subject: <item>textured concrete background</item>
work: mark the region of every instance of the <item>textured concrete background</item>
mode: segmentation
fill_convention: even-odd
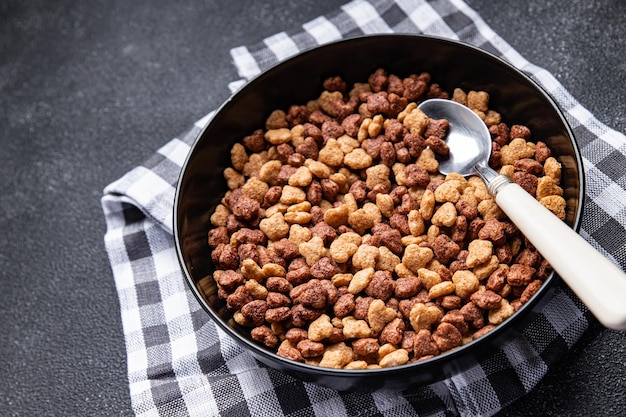
[[[228,97],[227,83],[237,77],[228,52],[234,46],[253,43],[282,30],[287,30],[338,7],[347,1],[280,1],[244,2],[220,0],[190,0],[185,2],[104,0],[0,0],[0,373],[0,404],[3,415],[132,415],[127,383],[124,342],[115,287],[103,244],[105,227],[99,201],[104,187],[150,156],[154,151]],[[582,104],[605,123],[619,131],[626,132],[626,63],[624,59],[626,32],[626,2],[619,0],[561,0],[524,2],[516,0],[467,0],[495,31],[532,62],[551,71]],[[568,356],[562,359],[531,394],[502,412],[501,416],[533,415],[626,415],[626,335],[593,325]]]

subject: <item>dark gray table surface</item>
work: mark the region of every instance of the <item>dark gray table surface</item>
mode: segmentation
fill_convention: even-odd
[[[0,373],[0,415],[132,415],[126,372],[126,358],[117,296],[103,241],[105,226],[99,202],[104,187],[150,156],[154,151],[228,97],[227,83],[237,78],[229,53],[231,47],[253,43],[276,32],[291,28],[338,7],[346,1],[276,1],[190,0],[185,2],[108,0],[0,0]],[[626,1],[618,0],[487,1],[467,0],[495,31],[532,62],[549,70],[582,104],[605,123],[619,131],[626,132],[626,44]],[[535,415],[626,415],[626,333],[609,331],[595,324],[529,395],[503,411],[500,416]]]

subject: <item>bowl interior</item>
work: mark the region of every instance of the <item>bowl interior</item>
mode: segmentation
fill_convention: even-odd
[[[323,46],[301,54],[265,72],[246,85],[223,105],[199,136],[183,168],[175,198],[174,228],[177,249],[182,268],[192,290],[205,310],[226,330],[232,332],[234,338],[249,348],[258,359],[273,366],[319,382],[334,386],[333,377],[344,379],[359,374],[354,371],[328,370],[295,363],[281,358],[252,341],[232,320],[224,302],[217,297],[217,288],[205,279],[203,292],[197,289],[198,282],[213,272],[207,238],[210,225],[209,217],[227,190],[222,171],[230,165],[230,147],[245,136],[264,125],[266,118],[275,109],[286,109],[293,104],[303,104],[319,96],[324,78],[339,75],[350,85],[356,82],[366,82],[369,75],[379,67],[401,77],[424,71],[430,72],[432,79],[450,93],[456,86],[465,90],[482,90],[490,93],[490,108],[500,112],[506,124],[524,124],[530,128],[534,137],[546,142],[563,167],[562,184],[567,205],[566,222],[573,228],[579,228],[584,186],[581,159],[571,131],[552,99],[527,77],[495,57],[473,47],[451,41],[431,37],[404,35],[378,35],[351,39]],[[435,377],[445,376],[440,368],[445,363],[457,368],[454,358],[463,356],[463,350],[478,351],[491,344],[496,344],[501,330],[510,325],[506,324],[481,339],[434,360],[410,365],[412,378],[408,378],[396,369],[388,374],[400,375],[408,382],[427,382]],[[527,303],[510,321],[529,312],[533,303]],[[535,298],[540,298],[555,278],[551,277]],[[417,366],[423,372],[415,372]]]

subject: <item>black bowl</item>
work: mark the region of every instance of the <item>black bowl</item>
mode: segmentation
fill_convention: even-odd
[[[216,284],[210,279],[204,280],[202,292],[198,286],[198,282],[214,271],[206,236],[211,226],[209,218],[226,191],[223,170],[230,165],[230,147],[257,128],[263,128],[267,117],[275,109],[286,109],[293,104],[303,104],[319,96],[323,80],[330,76],[340,75],[350,86],[355,82],[366,82],[368,75],[380,67],[401,77],[424,71],[430,72],[434,80],[450,93],[456,86],[466,91],[481,90],[490,93],[490,108],[500,112],[507,124],[524,124],[530,128],[534,136],[546,142],[563,167],[562,184],[566,201],[566,222],[578,231],[582,212],[584,193],[584,182],[581,158],[570,127],[553,99],[528,77],[507,63],[491,54],[459,42],[432,37],[407,35],[377,35],[349,39],[319,47],[302,53],[264,72],[246,85],[225,103],[199,135],[183,167],[176,191],[174,211],[174,231],[177,253],[185,278],[201,306],[220,327],[262,363],[308,381],[312,381],[339,390],[371,390],[383,387],[402,389],[412,384],[426,384],[449,377],[466,369],[518,334],[538,312],[542,304],[549,300],[558,277],[553,273],[534,297],[509,319],[481,338],[461,347],[427,360],[391,368],[368,370],[348,370],[330,369],[299,363],[283,358],[252,340],[247,329],[240,328],[234,321],[223,300],[218,298]]]

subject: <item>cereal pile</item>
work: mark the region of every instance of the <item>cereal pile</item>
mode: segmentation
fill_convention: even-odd
[[[212,215],[208,240],[216,272],[205,279],[217,282],[218,294],[239,324],[251,329],[251,337],[286,358],[330,368],[363,369],[395,366],[432,357],[477,339],[508,318],[534,295],[551,272],[548,264],[499,209],[480,178],[438,174],[438,159],[450,153],[445,141],[449,123],[445,120],[431,120],[416,105],[427,97],[450,98],[472,108],[486,123],[494,141],[490,165],[520,185],[563,220],[566,208],[560,187],[561,167],[543,141],[530,142],[531,131],[525,126],[504,124],[497,112],[488,109],[488,93],[456,89],[450,97],[426,72],[402,78],[379,69],[364,83],[355,83],[350,90],[339,76],[325,80],[320,98],[286,110],[275,110],[267,119],[265,129],[258,129],[231,148],[232,166],[223,171],[229,190]]]

